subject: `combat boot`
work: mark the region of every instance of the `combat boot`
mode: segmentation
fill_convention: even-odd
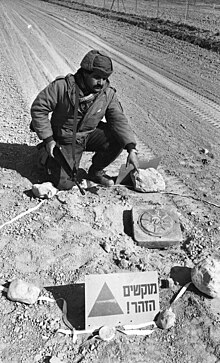
[[[93,165],[89,168],[88,175],[88,179],[94,182],[95,183],[100,184],[106,187],[110,187],[114,185],[114,181],[109,176],[105,174],[104,170],[96,170]]]

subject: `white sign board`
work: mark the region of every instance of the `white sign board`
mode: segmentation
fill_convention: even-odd
[[[153,320],[159,311],[159,300],[158,279],[158,275],[156,271],[148,271],[150,272],[126,273],[119,273],[95,275],[85,275],[85,315],[86,329],[95,329],[104,325],[113,326],[118,326],[126,324],[139,324],[144,322],[148,322]]]

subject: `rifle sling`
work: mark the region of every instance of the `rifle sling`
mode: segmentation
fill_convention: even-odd
[[[79,88],[76,82],[75,85],[75,101],[74,112],[73,127],[72,144],[72,149],[73,167],[73,172],[76,172],[76,163],[75,156],[76,144],[76,140],[77,122],[78,111],[79,103]]]

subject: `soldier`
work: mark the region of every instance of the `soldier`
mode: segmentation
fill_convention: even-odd
[[[31,129],[35,131],[40,139],[43,140],[48,156],[46,164],[49,175],[49,179],[58,189],[65,190],[71,189],[74,183],[54,157],[53,153],[55,145],[58,145],[71,168],[78,170],[83,151],[96,152],[92,158],[92,164],[88,171],[88,179],[107,187],[113,185],[115,181],[105,174],[104,169],[117,158],[124,148],[128,151],[127,164],[132,164],[137,171],[138,167],[138,162],[135,139],[121,105],[117,98],[115,89],[111,87],[108,77],[113,73],[113,67],[111,58],[101,51],[95,50],[91,50],[84,57],[81,62],[80,67],[75,74],[69,74],[64,77],[58,77],[38,94],[31,107]]]

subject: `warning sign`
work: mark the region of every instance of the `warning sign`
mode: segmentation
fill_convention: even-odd
[[[157,271],[148,271],[150,272],[130,273],[120,273],[97,275],[87,275],[85,282],[85,299],[86,329],[94,329],[104,325],[116,326],[126,324],[137,324],[145,322],[152,321],[159,311],[159,302],[158,279]]]
[[[89,312],[89,317],[100,316],[105,316],[112,315],[123,314],[122,310],[115,299],[110,289],[109,288],[105,282],[98,297],[90,313]]]

